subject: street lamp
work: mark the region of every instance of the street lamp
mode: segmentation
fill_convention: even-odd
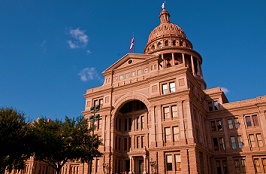
[[[91,127],[92,131],[92,135],[91,148],[93,148],[94,137],[94,133],[95,125],[94,126],[95,121],[102,119],[100,118],[100,114],[96,114],[100,109],[100,105],[95,105],[97,106],[92,106],[90,109],[90,111],[93,115],[90,116],[89,121],[90,121],[92,126]],[[90,160],[90,174],[92,173],[92,161],[94,156],[93,155],[94,151],[92,151],[92,156]]]

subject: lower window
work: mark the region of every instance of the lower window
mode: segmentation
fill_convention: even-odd
[[[166,168],[167,171],[181,171],[181,157],[180,152],[171,152],[173,153],[169,153],[165,154]]]

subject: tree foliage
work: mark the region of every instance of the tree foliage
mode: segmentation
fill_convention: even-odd
[[[28,127],[28,125],[25,120],[24,114],[19,112],[12,108],[0,108],[0,173],[3,173],[6,168],[9,170],[16,169],[23,169],[25,160],[29,158],[31,154],[30,144],[30,133]]]
[[[87,162],[91,160],[95,156],[99,156],[100,152],[97,150],[101,142],[96,136],[92,137],[88,128],[87,120],[82,117],[73,118],[65,117],[65,121],[57,120],[59,119],[53,121],[49,119],[41,118],[34,122],[31,127],[34,137],[33,144],[35,156],[34,154],[35,159],[42,161],[46,163],[55,169],[58,174],[65,163],[69,160],[79,160],[82,162]]]

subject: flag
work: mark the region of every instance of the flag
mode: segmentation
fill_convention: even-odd
[[[130,42],[130,52],[134,51],[133,50],[134,44],[134,36],[133,36]]]

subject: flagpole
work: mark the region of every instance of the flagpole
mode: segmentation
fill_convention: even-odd
[[[135,44],[134,42],[133,48],[133,53],[135,53]],[[133,35],[134,41],[135,42],[134,32]]]
[[[135,52],[134,43],[134,32],[131,40],[130,43],[130,52],[134,52],[133,53]]]

